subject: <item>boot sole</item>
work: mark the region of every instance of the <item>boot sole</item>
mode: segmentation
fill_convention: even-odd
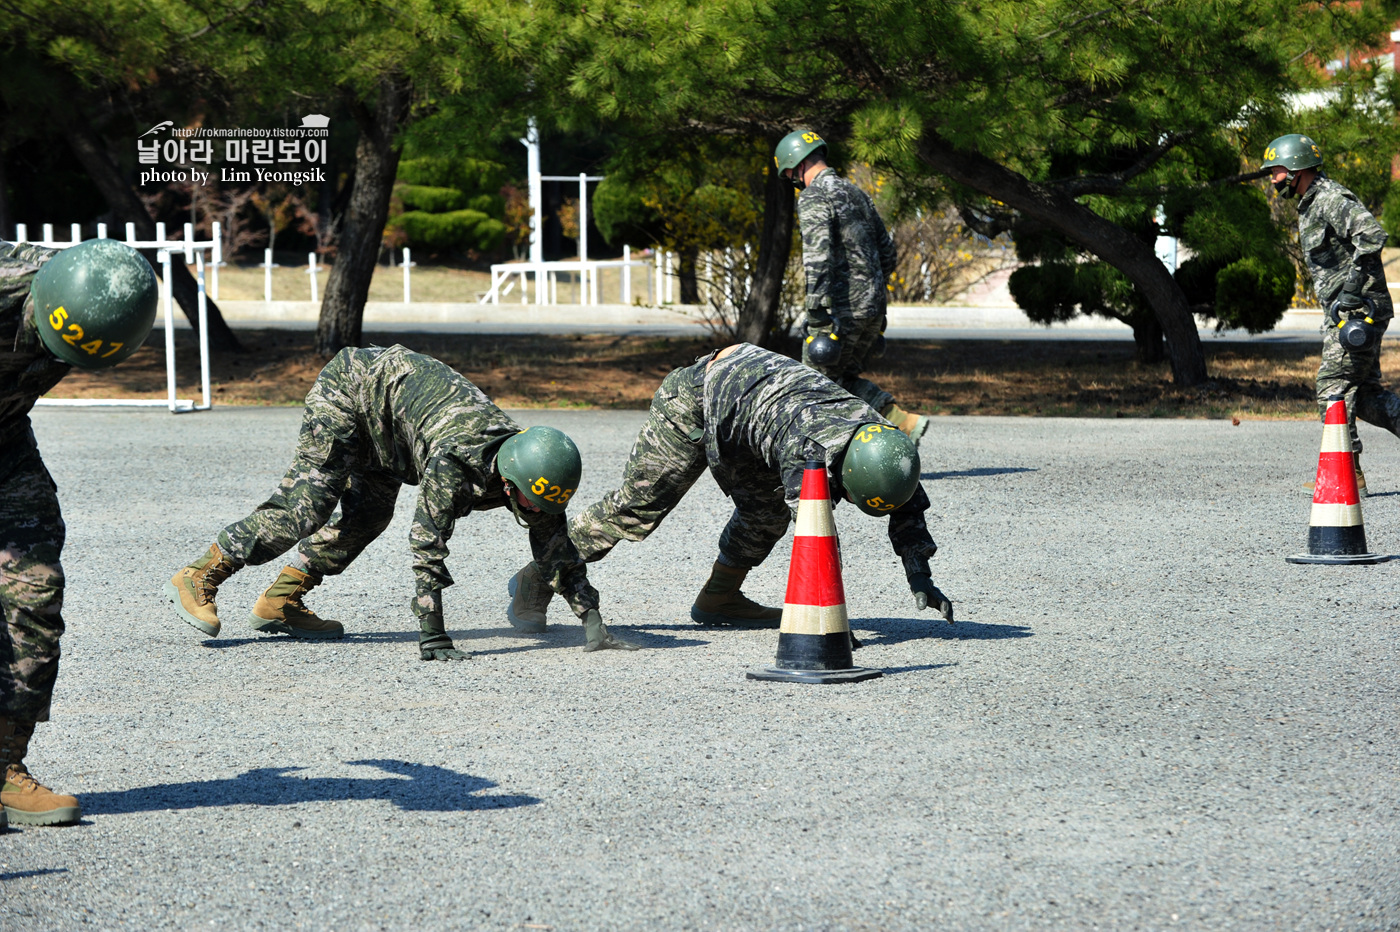
[[[694,623],[705,626],[718,626],[763,629],[774,629],[780,626],[781,618],[767,619],[743,618],[724,615],[719,613],[705,611],[692,606],[690,610],[690,617]]]
[[[547,623],[532,622],[521,619],[515,614],[512,603],[507,605],[506,614],[508,622],[518,631],[528,634],[537,634],[546,632]],[[508,594],[513,600],[517,590],[517,579],[513,575],[507,583]]]
[[[165,587],[165,593],[172,606],[181,619],[210,637],[217,637],[221,629],[221,624],[210,625],[185,610],[181,602],[179,589],[172,582],[166,582]]]
[[[77,823],[81,818],[81,806],[60,808],[41,812],[30,812],[10,807],[5,807],[5,814],[8,818],[9,823],[15,825],[48,826],[71,824]]]
[[[274,633],[283,634],[300,639],[327,640],[338,639],[344,636],[343,625],[337,629],[325,631],[295,628],[282,621],[274,619],[265,619],[250,613],[248,620],[254,630],[264,633]]]
[[[928,417],[920,415],[920,420],[910,432],[908,435],[917,447],[928,430],[930,421]]]

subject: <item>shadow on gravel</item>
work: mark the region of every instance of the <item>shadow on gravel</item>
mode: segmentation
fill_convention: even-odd
[[[512,808],[540,803],[540,799],[526,795],[480,795],[482,791],[498,786],[493,781],[437,766],[385,759],[347,761],[348,765],[374,767],[394,777],[362,778],[297,777],[298,767],[257,768],[232,778],[157,785],[110,792],[84,793],[81,800],[86,815],[115,814],[242,805],[273,806],[314,801],[389,800],[403,811],[470,811]]]
[[[935,480],[969,478],[976,478],[1039,471],[1038,468],[1028,467],[983,467],[965,470],[945,472],[927,472],[920,475],[921,480]]]
[[[905,673],[929,671],[953,667],[958,665],[954,663],[947,663],[945,664],[931,664],[915,665],[900,667],[882,667],[880,668],[884,674],[893,675]],[[857,654],[855,659],[860,660],[859,655]],[[858,662],[856,666],[861,666]]]
[[[539,634],[523,634],[508,627],[489,629],[470,629],[447,632],[460,649],[481,655],[509,654],[549,647],[569,646],[576,639],[579,647],[583,645],[583,628],[577,624],[571,628],[562,625]],[[310,649],[341,643],[418,643],[418,633],[411,631],[382,631],[378,632],[347,632],[342,638],[322,641],[295,638],[284,635],[273,635],[238,638],[207,639],[202,642],[203,647],[223,650],[251,645],[291,645]],[[640,629],[626,626],[610,625],[609,629],[636,641],[646,650],[705,645],[708,641],[649,634],[656,627],[667,627],[694,630],[696,626],[646,626]],[[484,648],[472,646],[476,639],[493,637],[532,638],[536,643],[512,647]]]
[[[48,869],[40,869],[0,873],[0,882],[68,872],[69,868],[52,868]]]
[[[948,640],[994,640],[1028,638],[1034,636],[1032,630],[1027,626],[965,622],[948,625],[939,618],[928,619],[863,618],[850,620],[851,629],[860,629],[860,640],[866,645],[890,645],[908,641],[932,638]]]

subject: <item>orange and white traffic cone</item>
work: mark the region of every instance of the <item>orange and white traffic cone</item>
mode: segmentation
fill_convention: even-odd
[[[882,676],[881,670],[855,667],[826,469],[824,462],[808,460],[803,477],[787,588],[774,666],[747,672],[749,679],[806,683],[835,683],[854,682]]]
[[[1308,533],[1308,552],[1287,557],[1286,562],[1316,564],[1372,564],[1388,560],[1388,556],[1368,552],[1365,534],[1344,396],[1333,395],[1328,400]]]

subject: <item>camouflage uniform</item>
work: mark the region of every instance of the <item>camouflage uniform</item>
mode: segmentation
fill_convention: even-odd
[[[340,574],[390,523],[400,485],[418,485],[420,490],[410,536],[416,582],[415,616],[441,615],[441,590],[454,583],[444,563],[456,520],[475,510],[510,507],[495,460],[500,444],[523,429],[468,380],[438,360],[397,347],[345,348],[325,367],[308,394],[298,445],[291,467],[269,499],[250,515],[219,532],[218,543],[235,567],[266,563],[295,546],[305,571],[317,576]],[[520,510],[519,515],[527,524],[533,555],[551,589],[563,596],[578,617],[600,604],[568,535],[564,516]]]
[[[59,665],[64,577],[59,559],[66,535],[54,483],[43,463],[27,416],[36,399],[54,387],[71,369],[43,348],[34,325],[32,301],[27,301],[34,274],[57,251],[25,244],[0,243],[0,607],[5,625],[0,643],[0,717],[29,722],[48,721],[51,697]]]
[[[816,369],[879,412],[892,403],[894,397],[861,376],[874,346],[886,326],[887,280],[896,267],[896,246],[868,195],[827,167],[800,194],[797,201],[806,276],[807,334],[834,331],[840,334],[841,358],[835,365],[824,367],[812,365],[804,343],[803,362]]]
[[[736,351],[710,365],[714,352],[669,374],[654,397],[648,419],[637,437],[620,487],[577,515],[569,524],[569,534],[585,561],[601,560],[621,539],[640,541],[656,529],[708,465],[720,489],[734,501],[735,509],[718,543],[722,558],[734,567],[751,568],[763,562],[795,516],[806,460],[826,461],[834,501],[843,498],[838,463],[852,437],[863,424],[885,422],[876,411],[818,373],[786,357],[743,343]],[[907,503],[890,513],[888,533],[896,555],[932,557],[937,549],[925,525],[928,498],[920,486]]]
[[[1358,266],[1364,273],[1362,296],[1371,304],[1368,313],[1383,332],[1394,314],[1381,260],[1381,250],[1388,236],[1375,218],[1346,187],[1320,174],[1314,178],[1298,205],[1300,244],[1320,302],[1326,310],[1337,300],[1352,269]],[[1383,388],[1380,381],[1380,343],[1368,350],[1344,349],[1337,326],[1329,324],[1325,317],[1322,327],[1323,342],[1322,355],[1317,381],[1317,398],[1320,412],[1325,417],[1328,396],[1345,396],[1353,448],[1358,455],[1362,448],[1355,422],[1357,418],[1400,435],[1400,398]]]

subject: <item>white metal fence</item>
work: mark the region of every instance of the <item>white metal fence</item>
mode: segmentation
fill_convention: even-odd
[[[127,223],[124,244],[137,249],[155,249],[161,269],[161,297],[164,313],[167,396],[165,400],[141,399],[39,399],[35,404],[61,406],[167,406],[172,413],[211,409],[211,399],[207,323],[206,268],[210,271],[212,287],[209,293],[218,300],[218,270],[222,257],[219,223],[213,223],[210,241],[196,240],[192,224],[184,224],[184,239],[174,240],[167,238],[165,223],[156,223],[156,234],[153,240],[137,240],[134,224]],[[182,254],[184,262],[195,264],[198,287],[198,316],[202,403],[176,398],[176,364],[174,338],[174,305],[171,274],[174,253]],[[53,248],[69,248],[83,241],[80,224],[72,224],[70,239],[61,241],[55,238],[52,224],[43,224],[43,238],[30,240],[26,224],[17,224],[15,241]],[[97,224],[97,239],[108,238],[106,224]],[[211,255],[207,264],[205,254]]]

